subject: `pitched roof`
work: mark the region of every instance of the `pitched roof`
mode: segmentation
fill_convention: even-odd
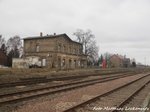
[[[109,58],[113,58],[111,57],[115,56],[122,60],[123,59],[125,58],[121,55],[115,54],[114,54]]]
[[[64,33],[65,34],[52,35],[41,36],[29,37],[23,38],[23,40],[27,40],[36,39],[41,39],[50,38],[54,38],[65,37],[70,41],[78,44],[82,44],[81,43],[74,41],[70,38],[69,37],[68,35]]]

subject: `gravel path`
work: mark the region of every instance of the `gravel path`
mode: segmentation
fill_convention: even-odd
[[[112,110],[115,110],[110,108],[114,108],[120,105],[121,101],[122,102],[130,96],[136,91],[143,86],[143,84],[149,81],[150,80],[150,76],[145,78],[144,78],[129,85],[124,87],[105,96],[98,98],[94,101],[85,105],[84,105],[81,107],[75,109],[75,112],[89,112],[94,111],[94,112],[98,111],[103,112],[112,112]],[[140,90],[140,94],[136,95],[131,101],[122,108],[123,112],[129,108],[135,107],[136,108],[140,108],[140,106],[144,100],[144,95],[145,97],[148,92],[149,89],[150,91],[150,85],[149,88],[147,84],[146,88],[144,88],[141,92]],[[99,108],[103,108],[101,109],[99,111]],[[139,111],[134,111],[137,112]]]
[[[142,104],[145,99],[149,93],[150,89],[150,82],[146,87],[133,98],[128,104],[123,107],[123,108],[127,108],[130,109],[131,107],[131,110],[127,110],[124,112],[131,112],[132,108],[141,108],[142,109],[143,108],[144,109],[142,106]],[[150,112],[150,108],[148,107],[144,108],[147,110],[149,110]],[[137,109],[138,110],[135,109],[134,112],[139,112],[139,110]]]
[[[115,80],[98,84],[97,84],[82,88],[70,91],[64,93],[63,96],[58,96],[58,97],[48,101],[41,101],[28,103],[28,104],[21,107],[16,110],[12,111],[15,112],[61,112],[66,109],[77,104],[92,98],[100,94],[106,93],[106,92],[111,90],[124,84],[128,82],[130,82],[146,74],[139,74],[135,76],[132,76]]]

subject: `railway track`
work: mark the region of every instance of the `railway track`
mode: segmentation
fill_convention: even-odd
[[[131,71],[119,71],[115,72],[117,71],[113,72],[112,71],[110,72],[103,73],[99,73],[84,75],[77,75],[69,76],[59,77],[45,78],[47,77],[43,78],[45,77],[39,78],[31,78],[24,80],[16,82],[5,83],[1,83],[0,86],[0,88],[5,88],[19,86],[33,85],[34,84],[45,83],[55,81],[62,81],[75,79],[88,77],[91,76],[99,76],[108,75],[120,73],[131,73]]]
[[[97,96],[91,99],[77,105],[63,111],[64,112],[90,112],[94,111],[103,112],[124,112],[126,111],[124,107],[131,101],[134,96],[135,96],[145,88],[150,82],[150,74],[149,74],[145,76],[133,81],[122,86],[114,89],[108,92]]]
[[[102,79],[95,79],[83,81],[79,81],[70,83],[62,84],[48,87],[35,89],[31,90],[17,92],[5,94],[1,94],[0,97],[0,105],[4,105],[12,103],[19,102],[32,99],[35,98],[47,95],[54,94],[67,91],[70,90],[83,87],[91,85],[98,83],[100,83],[113,80],[121,78],[131,76],[136,74],[122,74],[124,75],[119,75],[108,77],[106,77]]]

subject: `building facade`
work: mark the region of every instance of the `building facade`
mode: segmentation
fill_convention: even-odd
[[[4,53],[5,52],[0,49],[0,65],[2,65],[7,66],[8,64],[8,58],[6,54]]]
[[[120,67],[126,67],[124,68],[130,67],[130,58],[127,58],[124,56],[116,54],[115,54],[111,56],[110,59],[110,66],[113,67],[117,67],[115,68]]]
[[[38,62],[35,63],[41,64],[42,67],[54,68],[61,69],[70,69],[79,68],[83,68],[87,67],[87,56],[83,54],[83,50],[82,44],[79,43],[72,40],[65,34],[55,35],[57,34],[52,35],[42,36],[42,34],[38,37],[32,37],[24,38],[24,56],[30,60],[38,59]]]
[[[130,67],[131,65],[130,58],[125,58],[123,62],[123,66],[126,68]]]
[[[111,67],[122,67],[123,65],[123,61],[122,57],[121,57],[118,55],[115,54],[111,56],[110,59],[110,63]]]

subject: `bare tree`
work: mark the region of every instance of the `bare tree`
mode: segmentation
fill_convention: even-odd
[[[98,56],[99,49],[97,45],[96,46],[96,41],[95,40],[91,40],[91,43],[90,41],[88,45],[87,43],[87,46],[86,51],[87,49],[86,53],[88,56],[95,60],[98,60],[99,54]]]
[[[91,30],[84,31],[81,29],[76,29],[78,30],[74,33],[72,34],[75,35],[77,37],[77,41],[83,45],[83,50],[84,54],[88,55],[88,46],[91,46],[88,44],[90,44],[92,40],[95,41],[93,39],[96,37],[92,34]]]
[[[77,37],[77,41],[83,45],[83,53],[86,55],[88,55],[88,61],[92,62],[93,63],[95,61],[97,61],[99,56],[98,55],[99,48],[98,47],[96,44],[94,33],[93,35],[91,30],[89,30],[85,31],[81,29],[76,29],[78,30],[74,33],[72,34],[75,35]]]
[[[7,51],[7,50],[5,38],[2,37],[2,35],[0,35],[0,48],[6,55]]]
[[[0,47],[1,49],[2,45],[6,43],[5,39],[1,36],[3,35],[0,35]]]
[[[78,42],[83,44],[84,40],[83,41],[84,37],[84,31],[81,29],[76,29],[78,30],[74,33],[72,34],[74,35],[78,38],[77,39]]]
[[[18,49],[19,50],[22,46],[21,38],[20,37],[16,35],[16,36],[9,38],[9,40],[7,42],[8,52],[10,52],[11,50],[15,50],[14,51]]]
[[[20,49],[22,48],[22,44],[21,39],[19,36],[15,36],[10,38],[9,39],[7,42],[7,51],[9,62],[9,66],[12,66],[12,58],[19,58],[20,54]]]

